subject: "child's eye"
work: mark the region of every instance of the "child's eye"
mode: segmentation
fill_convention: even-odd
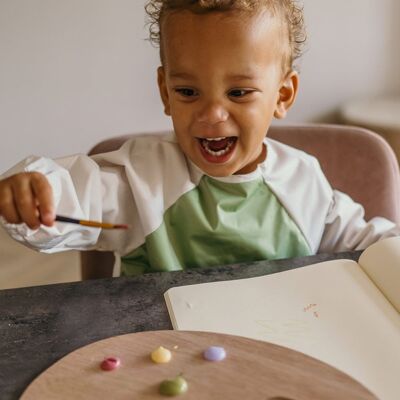
[[[197,95],[197,93],[194,89],[190,88],[177,88],[176,87],[175,92],[185,97],[192,97],[196,95]]]
[[[251,90],[241,89],[233,89],[228,92],[228,96],[233,97],[242,97],[251,92],[249,91]]]

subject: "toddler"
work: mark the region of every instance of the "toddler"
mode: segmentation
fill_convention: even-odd
[[[366,222],[363,217],[363,209],[346,195],[331,188],[314,157],[265,137],[273,118],[283,119],[297,97],[299,76],[294,67],[305,38],[302,11],[295,0],[151,0],[146,7],[151,19],[151,38],[160,45],[161,65],[158,69],[158,83],[165,113],[172,118],[174,130],[170,135],[148,135],[127,141],[118,151],[92,156],[78,155],[54,161],[43,157],[29,157],[7,172],[0,182],[0,211],[5,227],[11,236],[30,247],[45,252],[54,252],[71,249],[112,251],[122,256],[122,274],[133,275],[155,271],[167,271],[267,259],[284,258],[363,248],[382,237],[398,235],[400,231],[392,222],[378,217]],[[55,214],[78,218],[130,224],[129,231],[110,231],[54,222]]]

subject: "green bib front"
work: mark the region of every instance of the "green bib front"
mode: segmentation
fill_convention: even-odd
[[[129,276],[150,272],[170,271],[254,261],[296,257],[310,255],[311,251],[302,233],[261,177],[248,182],[228,183],[203,175],[197,187],[181,196],[164,214],[163,224],[145,238],[145,243],[121,259],[121,274]]]

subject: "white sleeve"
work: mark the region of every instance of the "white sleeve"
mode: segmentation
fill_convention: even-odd
[[[85,155],[78,155],[59,159],[54,161],[43,157],[30,157],[18,164],[2,176],[3,178],[18,172],[36,171],[45,175],[52,187],[56,211],[57,214],[75,218],[124,223],[132,221],[134,210],[134,204],[123,166],[107,162],[107,155],[100,160],[102,164]],[[127,231],[107,231],[96,228],[91,228],[73,224],[56,222],[53,227],[42,226],[36,230],[31,230],[24,224],[8,224],[2,220],[4,227],[12,237],[28,247],[47,253],[52,253],[72,249],[84,250],[93,249],[119,251],[119,246],[125,244]]]
[[[354,201],[347,195],[334,189],[332,203],[325,222],[325,229],[320,244],[318,252],[323,253],[339,252],[344,251],[364,249],[373,243],[379,240],[387,237],[400,235],[400,228],[390,221],[381,217],[375,217],[367,222],[364,218],[364,210],[362,206]]]

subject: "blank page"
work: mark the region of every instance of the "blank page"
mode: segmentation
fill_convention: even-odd
[[[398,367],[400,359],[400,318],[396,311],[356,263],[348,260],[335,260],[276,274],[247,279],[209,283],[173,288],[164,293],[174,329],[218,332],[238,335],[267,341],[294,349],[324,361],[345,372],[359,381],[380,398],[397,400],[400,392],[400,381],[398,377]]]

